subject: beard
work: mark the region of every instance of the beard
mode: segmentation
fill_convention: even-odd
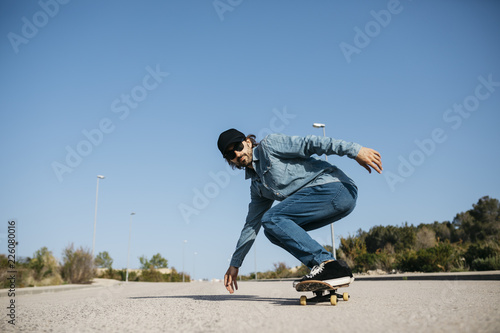
[[[252,160],[251,156],[249,156],[245,154],[238,159],[235,164],[240,167],[245,167],[252,166]]]

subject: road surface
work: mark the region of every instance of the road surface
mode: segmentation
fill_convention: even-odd
[[[221,283],[203,282],[181,283],[145,283],[133,282],[65,291],[15,296],[16,327],[8,323],[8,303],[11,298],[4,296],[0,297],[1,308],[4,312],[0,326],[1,332],[162,332],[372,332],[500,332],[500,281],[409,281],[358,281],[340,291],[348,291],[351,296],[350,301],[340,301],[336,307],[324,302],[316,305],[299,306],[300,294],[293,289],[290,282],[240,282],[238,291],[232,295],[228,294]]]

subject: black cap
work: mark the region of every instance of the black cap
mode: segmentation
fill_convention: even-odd
[[[229,129],[220,134],[219,138],[217,143],[218,147],[224,157],[224,155],[226,150],[229,145],[234,143],[238,143],[243,141],[247,138],[246,137],[243,133],[235,129]]]

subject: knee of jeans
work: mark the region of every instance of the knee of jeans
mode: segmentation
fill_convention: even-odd
[[[349,207],[346,211],[345,214],[346,216],[350,214],[354,209],[356,205],[356,200],[352,200],[352,201]]]
[[[273,236],[275,233],[277,220],[280,218],[276,215],[274,214],[267,212],[265,213],[261,219],[261,224],[264,231],[264,233],[269,240],[274,244],[278,244],[278,246],[280,242]]]
[[[265,229],[264,228],[264,233],[265,235],[272,244],[273,242],[273,244],[281,246],[281,244],[277,239],[277,238],[272,235],[271,234],[270,232]]]
[[[267,229],[269,225],[269,224],[273,223],[273,219],[272,217],[273,215],[268,211],[262,216],[261,221],[262,225],[264,229]]]
[[[343,196],[338,200],[334,200],[333,199],[332,204],[336,210],[340,213],[345,216],[351,213],[354,209],[356,205],[356,199],[350,196]]]

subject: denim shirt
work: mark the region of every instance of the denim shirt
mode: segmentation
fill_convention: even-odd
[[[253,148],[253,159],[252,163],[253,169],[246,168],[246,179],[251,179],[250,191],[251,195],[251,200],[245,224],[232,257],[230,265],[236,267],[240,267],[244,258],[250,249],[260,229],[262,216],[272,205],[275,200],[282,201],[302,188],[334,182],[344,182],[354,185],[354,181],[338,168],[324,160],[310,156],[315,155],[346,155],[351,158],[355,159],[361,148],[359,144],[331,138],[310,135],[306,137],[290,136],[279,134],[270,134],[263,139],[258,146]]]

